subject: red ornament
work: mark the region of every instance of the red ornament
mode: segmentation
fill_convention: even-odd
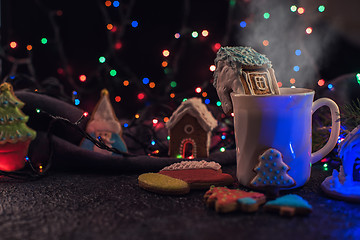
[[[25,158],[27,154],[29,145],[31,141],[32,140],[28,140],[25,142],[19,142],[16,144],[10,143],[0,144],[0,170],[9,172],[11,171],[15,171],[23,168],[25,164]]]
[[[118,50],[122,48],[122,43],[120,42],[116,42],[114,46],[115,49]]]
[[[139,93],[137,96],[137,97],[139,100],[143,100],[145,98],[145,94],[143,93]]]

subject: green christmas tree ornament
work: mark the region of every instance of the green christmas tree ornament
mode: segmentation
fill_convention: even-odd
[[[2,83],[0,86],[0,170],[5,171],[15,171],[23,168],[25,164],[25,160],[30,142],[36,137],[36,132],[26,125],[29,117],[24,114],[21,110],[25,104],[14,95],[12,85],[8,83]]]

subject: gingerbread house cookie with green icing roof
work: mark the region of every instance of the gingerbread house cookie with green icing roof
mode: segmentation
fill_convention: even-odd
[[[279,94],[279,89],[271,62],[266,56],[257,52],[252,47],[245,47],[240,46],[236,47],[221,47],[217,53],[217,56],[215,60],[216,70],[214,73],[214,80],[213,84],[216,89],[225,113],[230,113],[232,110],[232,106],[230,97],[230,93],[233,92],[242,94],[253,95]]]
[[[206,158],[209,156],[209,152],[212,130],[217,126],[217,122],[211,113],[207,108],[205,104],[202,103],[200,98],[191,98],[181,103],[181,104],[173,113],[168,122],[166,122],[170,138],[169,145],[169,156],[173,157],[190,159],[195,158]]]
[[[0,85],[0,170],[5,171],[15,171],[23,168],[25,164],[25,160],[30,142],[36,137],[36,132],[28,127],[26,124],[29,118],[21,110],[25,104],[14,95],[12,85],[8,83],[4,83]]]
[[[332,175],[326,178],[321,185],[323,191],[330,196],[335,198],[352,202],[360,203],[360,124],[350,132],[343,141],[339,144],[338,148],[338,152],[339,156],[342,160],[342,164],[339,170],[334,169]]]

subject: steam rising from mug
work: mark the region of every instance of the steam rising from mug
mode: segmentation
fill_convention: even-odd
[[[237,44],[251,46],[258,51],[264,53],[271,61],[275,70],[278,81],[282,83],[284,87],[291,87],[289,80],[293,77],[296,81],[295,86],[300,87],[313,88],[320,76],[318,67],[326,61],[332,50],[331,44],[334,40],[335,33],[318,18],[322,13],[318,12],[317,8],[305,7],[305,12],[301,15],[296,12],[291,12],[290,7],[292,3],[288,1],[274,0],[276,1],[249,1],[246,5],[246,12],[255,13],[255,16],[250,16],[246,19],[247,25],[244,29],[239,27],[237,34]],[[307,27],[312,27],[312,33],[308,35],[305,31]],[[262,14],[266,12],[270,13],[270,17],[266,20]],[[262,45],[264,40],[268,40],[269,46]],[[308,3],[302,1],[298,6],[303,6]],[[299,66],[299,71],[294,71],[295,66]],[[245,13],[241,13],[243,18]],[[300,50],[295,53],[296,50]]]

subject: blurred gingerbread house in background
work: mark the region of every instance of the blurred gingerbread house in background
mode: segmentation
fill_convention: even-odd
[[[205,158],[209,156],[209,151],[212,131],[217,125],[217,121],[209,111],[204,103],[202,103],[200,98],[191,98],[181,103],[181,104],[173,113],[166,125],[168,129],[170,138],[169,145],[169,156],[172,157],[193,159],[191,158]]]
[[[339,155],[342,160],[342,164],[339,170],[334,169],[332,175],[328,177],[322,182],[321,186],[323,191],[330,196],[334,197],[338,199],[345,200],[353,202],[360,202],[360,125],[352,130],[346,137],[339,145],[338,150]]]
[[[339,144],[339,148],[338,150],[340,158],[342,158],[342,162],[344,174],[348,177],[350,181],[356,182],[360,185],[360,126],[358,126],[349,133],[343,141]]]

